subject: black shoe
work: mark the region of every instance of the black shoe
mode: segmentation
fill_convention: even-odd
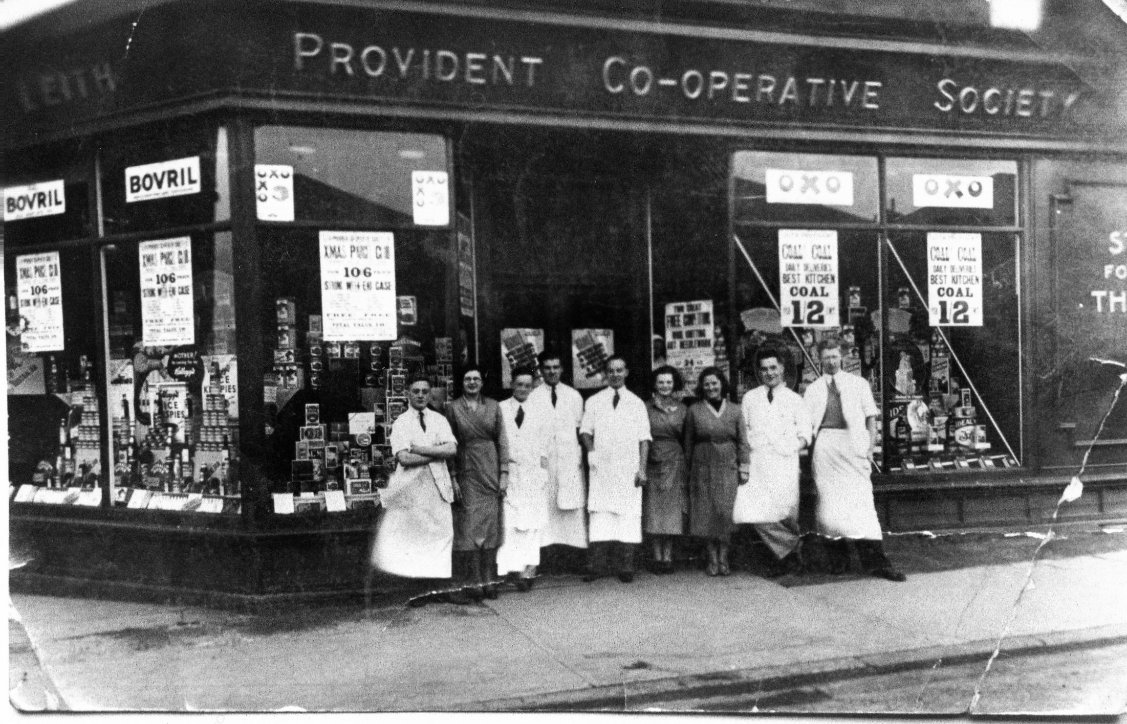
[[[522,592],[528,592],[531,588],[530,579],[522,578],[518,578],[515,582],[515,586],[517,591]]]
[[[520,579],[526,582],[527,590],[531,590],[534,586],[536,578],[526,578],[524,579]]]
[[[472,601],[479,602],[485,597],[484,589],[480,586],[467,586],[460,590],[464,594]]]
[[[661,564],[658,572],[663,575],[673,574],[675,572],[674,565],[672,561],[665,561],[661,563]]]
[[[890,581],[897,582],[902,582],[906,581],[906,575],[889,565],[869,571],[872,576],[883,578]]]
[[[491,600],[496,600],[498,597],[498,590],[496,584],[489,584],[484,586],[483,587],[483,592],[484,598]]]
[[[634,580],[635,576],[634,572],[625,571],[618,574],[618,578],[621,582],[626,583],[630,583]]]
[[[776,560],[772,560],[768,565],[765,573],[765,577],[771,579],[780,577],[788,573],[787,567],[782,561]]]
[[[583,576],[582,579],[585,582],[592,582],[597,580],[603,577],[601,573],[593,572],[589,572]]]
[[[786,555],[780,562],[787,574],[800,575],[804,572],[805,567],[797,550]]]

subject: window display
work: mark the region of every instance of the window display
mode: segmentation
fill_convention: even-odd
[[[888,158],[884,179],[878,176],[876,158],[740,152],[733,157],[734,244],[737,256],[736,302],[742,324],[737,378],[741,392],[757,384],[752,363],[757,348],[769,344],[789,350],[788,382],[801,391],[820,374],[815,345],[828,335],[846,341],[843,369],[868,379],[882,412],[883,442],[877,463],[886,474],[1012,467],[1019,465],[1021,442],[1020,347],[1016,275],[1019,237],[1015,230],[991,231],[1015,224],[1016,162]],[[885,183],[888,206],[878,223],[876,201],[879,183]]]

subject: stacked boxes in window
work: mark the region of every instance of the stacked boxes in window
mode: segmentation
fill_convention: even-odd
[[[221,379],[221,374],[218,362],[212,362],[210,385],[205,392],[202,416],[198,439],[197,452],[220,452],[228,436],[229,424],[228,420],[229,410],[229,403],[226,397],[222,392]]]
[[[92,385],[88,380],[82,391],[81,403],[82,411],[77,433],[74,437],[76,463],[78,471],[97,471],[100,464],[100,422],[98,400]]]

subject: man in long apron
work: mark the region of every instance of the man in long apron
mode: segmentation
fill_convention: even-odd
[[[579,392],[561,381],[562,365],[560,356],[552,352],[542,352],[538,358],[542,384],[533,390],[529,397],[529,404],[537,409],[542,409],[549,419],[548,480],[544,488],[547,520],[542,532],[542,547],[558,544],[581,549],[587,549],[586,489],[582,466],[582,453],[578,433],[583,414],[583,399]]]
[[[750,523],[775,557],[776,562],[767,575],[773,577],[787,573],[801,573],[802,567],[799,550],[800,532],[798,524],[799,502],[799,452],[811,442],[812,432],[809,415],[803,399],[786,385],[781,353],[767,347],[757,354],[757,366],[761,385],[745,393],[742,402],[742,411],[750,450],[748,483],[738,488],[733,517],[735,524]]]
[[[547,502],[544,493],[548,477],[548,458],[550,435],[548,407],[528,404],[536,372],[530,368],[520,368],[512,372],[513,396],[499,403],[510,450],[509,483],[503,503],[503,542],[497,553],[498,575],[518,574],[516,586],[522,593],[531,589],[540,560],[541,539],[547,520]]]
[[[648,414],[644,402],[625,387],[628,371],[625,359],[615,354],[607,360],[605,370],[609,386],[587,400],[579,435],[587,452],[590,477],[588,508],[590,515],[590,570],[583,580],[592,581],[608,572],[608,557],[617,546],[616,565],[619,580],[627,584],[634,579],[634,549],[642,540],[642,487],[646,482],[646,465],[651,437]]]
[[[870,475],[874,451],[878,438],[879,412],[868,383],[862,377],[842,371],[841,342],[834,339],[821,341],[818,346],[823,374],[806,388],[805,399],[816,429],[812,463],[818,496],[816,519],[819,533],[827,539],[827,549],[831,554],[831,571],[839,574],[849,568],[849,540],[855,543],[861,565],[866,573],[898,582],[906,580],[904,574],[895,569],[883,551],[882,533],[875,509]]]

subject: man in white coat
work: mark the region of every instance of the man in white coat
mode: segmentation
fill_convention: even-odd
[[[618,548],[615,563],[620,582],[629,583],[634,579],[634,549],[642,540],[642,487],[646,482],[646,466],[651,438],[648,414],[644,402],[625,387],[628,371],[625,358],[613,354],[604,367],[609,386],[587,400],[580,430],[580,437],[587,452],[590,477],[588,508],[590,515],[590,570],[583,580],[592,581],[608,572],[608,559],[612,548]]]
[[[582,453],[578,433],[583,413],[583,398],[577,390],[561,382],[562,368],[560,355],[550,352],[542,352],[538,358],[542,384],[533,390],[529,397],[529,405],[545,411],[549,419],[548,478],[544,491],[546,502],[547,522],[542,530],[541,546],[558,544],[583,549],[587,549],[586,489],[582,466]]]
[[[499,403],[510,450],[509,483],[503,503],[503,542],[497,553],[498,575],[518,574],[516,585],[519,591],[526,592],[532,587],[540,560],[541,536],[548,519],[548,507],[544,492],[548,478],[550,431],[549,407],[529,405],[535,374],[533,368],[520,368],[512,372],[513,396]]]
[[[802,569],[799,547],[801,537],[798,524],[799,502],[799,452],[813,440],[810,419],[803,398],[787,387],[781,353],[771,348],[763,348],[756,356],[761,385],[745,393],[742,402],[742,411],[750,450],[748,483],[738,488],[732,519],[738,524],[750,523],[775,557],[776,563],[767,574],[772,577],[788,573],[800,573]]]
[[[868,383],[861,377],[841,370],[842,353],[840,340],[832,339],[820,342],[818,346],[822,368],[822,375],[810,384],[805,393],[805,398],[815,430],[812,465],[818,495],[816,518],[819,533],[827,539],[826,546],[831,555],[831,572],[842,573],[849,568],[849,541],[854,541],[862,568],[869,574],[897,582],[906,580],[904,574],[895,569],[883,551],[882,533],[875,509],[870,475],[874,452],[878,439],[879,412]]]

